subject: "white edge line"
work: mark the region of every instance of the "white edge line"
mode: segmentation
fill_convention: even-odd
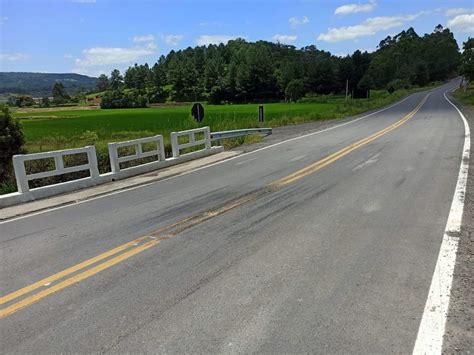
[[[453,198],[451,207],[441,245],[439,254],[433,275],[428,295],[419,329],[414,347],[413,354],[442,354],[443,340],[448,311],[455,264],[463,213],[465,197],[469,166],[470,146],[470,129],[467,121],[463,114],[456,105],[451,102],[446,95],[447,90],[444,94],[445,99],[454,107],[463,121],[465,132],[465,138],[462,156],[457,183]]]
[[[408,95],[408,96],[403,99],[391,105],[363,116],[347,122],[321,130],[296,137],[270,145],[242,154],[197,168],[186,172],[163,179],[144,184],[122,189],[83,200],[31,213],[5,220],[6,221],[0,221],[0,225],[46,213],[61,209],[70,207],[89,202],[117,194],[130,191],[135,189],[142,188],[165,181],[182,176],[207,168],[220,164],[268,149],[293,141],[329,131],[350,124],[354,123],[394,107],[402,103],[414,95],[418,94],[419,92]],[[439,88],[434,88],[423,92],[430,92]]]

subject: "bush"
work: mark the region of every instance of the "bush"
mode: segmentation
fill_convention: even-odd
[[[130,91],[118,90],[110,90],[106,91],[102,97],[101,106],[102,109],[125,108],[142,108],[147,107],[147,98],[143,95],[141,95],[135,91],[131,90]]]
[[[11,115],[9,109],[5,106],[0,107],[0,184],[2,185],[7,184],[8,181],[13,179],[12,156],[23,152],[22,147],[24,143],[24,137],[19,123]]]
[[[387,89],[391,87],[392,87],[396,90],[404,89],[408,89],[410,88],[410,84],[408,80],[400,79],[394,79],[387,84]]]

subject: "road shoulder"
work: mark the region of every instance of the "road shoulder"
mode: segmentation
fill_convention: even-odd
[[[474,148],[474,140],[471,139],[469,170],[460,238],[458,248],[453,278],[453,283],[444,339],[443,353],[449,354],[454,353],[474,353],[474,274],[472,268],[474,257]],[[464,114],[471,128],[474,127],[474,107],[469,107],[464,105],[454,98],[450,96],[450,98]]]

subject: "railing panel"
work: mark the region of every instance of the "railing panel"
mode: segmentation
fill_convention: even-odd
[[[205,149],[210,149],[211,145],[210,128],[208,127],[199,128],[195,129],[171,133],[171,140],[173,156],[174,158],[178,158],[180,155],[180,151],[183,149],[201,145],[205,145]],[[180,144],[178,138],[184,136],[188,136],[188,142]],[[204,134],[204,138],[200,140],[196,140],[195,134],[202,133]]]
[[[96,151],[94,146],[86,146],[88,147],[55,151],[13,156],[13,163],[18,190],[21,194],[29,191],[29,181],[37,179],[55,176],[80,171],[89,170],[90,174],[90,178],[98,177],[99,173],[97,164]],[[25,167],[25,162],[38,160],[48,158],[53,158],[55,165],[55,170],[47,171],[37,173],[27,174]],[[65,168],[63,158],[65,156],[78,154],[82,154],[87,153],[88,160],[87,164],[83,164]]]
[[[164,143],[162,135],[155,135],[157,136],[143,138],[121,142],[108,143],[108,147],[110,160],[112,173],[116,173],[121,170],[120,163],[122,163],[134,160],[153,156],[157,156],[158,161],[165,160]],[[134,147],[135,153],[129,155],[119,156],[118,149],[124,147]],[[149,151],[143,152],[142,145],[146,143],[156,143],[156,149]]]

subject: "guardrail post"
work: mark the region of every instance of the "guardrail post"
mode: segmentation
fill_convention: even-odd
[[[95,178],[99,176],[99,173],[97,159],[95,146],[88,146],[84,148],[88,148],[87,153],[88,159],[90,166],[89,171],[90,169],[90,176],[91,178]]]
[[[163,137],[159,137],[157,141],[158,148],[159,152],[159,159],[157,160],[164,160],[166,159],[164,146]]]
[[[114,143],[109,143],[108,146],[109,155],[111,168],[112,173],[116,173],[120,171],[120,167],[118,159],[118,154],[117,145],[114,141]]]
[[[64,169],[64,164],[63,157],[60,153],[59,155],[54,156],[55,166],[56,171],[60,172],[61,171]]]
[[[179,152],[178,137],[176,132],[172,132],[171,135],[172,153],[174,158],[178,158],[180,154]]]
[[[23,193],[25,193],[29,191],[29,186],[27,178],[26,173],[23,157],[23,155],[14,155],[13,158],[13,164],[18,192]]]
[[[210,128],[211,127],[206,127],[206,130],[204,132],[206,142],[205,143],[205,147],[206,149],[210,149],[212,145],[211,143]]]

